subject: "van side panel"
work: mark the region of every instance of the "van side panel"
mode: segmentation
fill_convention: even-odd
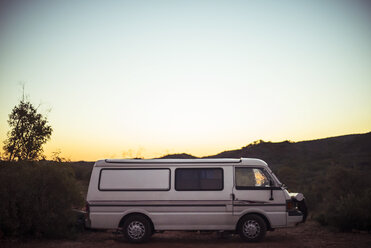
[[[175,181],[175,169],[180,167],[169,168],[171,186],[168,191],[160,190],[123,191],[117,190],[112,191],[100,190],[97,183],[93,183],[89,184],[88,202],[90,205],[90,219],[92,228],[117,228],[122,217],[134,210],[144,213],[151,218],[156,230],[234,230],[236,221],[232,215],[232,201],[230,196],[233,185],[233,180],[232,167],[218,165],[217,167],[223,169],[224,182],[222,190],[212,191],[177,191],[174,189]],[[92,175],[91,182],[98,182],[103,179],[99,177],[102,170],[109,170],[109,168],[94,167]],[[210,166],[210,168],[215,168],[216,166]],[[162,182],[167,178],[162,178]]]

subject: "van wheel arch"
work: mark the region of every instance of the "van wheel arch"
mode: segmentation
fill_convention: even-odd
[[[122,228],[123,227],[125,222],[129,217],[134,216],[141,216],[147,219],[150,224],[152,233],[153,235],[155,231],[153,222],[152,221],[146,214],[141,213],[137,212],[133,212],[135,213],[130,213],[122,217],[119,223],[119,228]]]
[[[272,231],[275,229],[273,228],[272,228],[270,223],[266,216],[260,213],[254,212],[250,212],[252,213],[246,213],[245,215],[241,216],[237,223],[235,228],[236,232],[238,232],[238,228],[240,224],[240,223],[243,219],[244,218],[247,216],[252,215],[257,215],[259,216],[265,221],[267,228],[268,231]]]

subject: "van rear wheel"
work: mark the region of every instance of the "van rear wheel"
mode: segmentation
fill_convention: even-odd
[[[253,214],[252,214],[244,217],[243,217],[239,223],[238,227],[238,231],[240,236],[244,241],[251,242],[256,242],[261,241],[264,237],[266,233],[267,229],[267,226],[263,218],[257,215]]]
[[[142,243],[148,241],[152,234],[151,226],[149,221],[144,216],[138,215],[132,215],[134,216],[129,216],[125,221],[123,226],[123,230],[124,236],[126,240],[132,243]]]

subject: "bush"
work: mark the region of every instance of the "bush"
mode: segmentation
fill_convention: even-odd
[[[337,228],[342,231],[351,231],[352,229],[361,230],[371,230],[371,213],[370,209],[371,201],[371,190],[366,190],[362,195],[356,195],[352,193],[342,197],[336,202],[329,202],[326,206],[325,210],[321,214],[317,216],[317,220],[323,225],[328,225]]]
[[[325,192],[323,201],[320,206],[322,210],[316,217],[317,221],[323,225],[328,225],[337,228],[342,231],[351,231],[352,229],[363,230],[371,230],[371,212],[370,208],[371,204],[371,189],[369,179],[369,171],[365,170],[359,170],[341,167],[330,169],[327,175],[327,187]]]
[[[69,163],[65,163],[68,164],[73,169],[75,174],[75,178],[80,181],[82,181],[86,183],[89,183],[91,174],[93,167],[94,163],[86,162],[73,162]]]
[[[72,207],[80,207],[83,203],[83,199],[81,195],[79,187],[74,177],[74,173],[72,169],[56,165],[42,165],[35,163],[10,163],[0,166],[0,230],[6,236],[30,236],[56,238],[67,237],[73,234],[75,230],[76,216],[72,211]]]

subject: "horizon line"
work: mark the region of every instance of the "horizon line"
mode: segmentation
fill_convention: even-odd
[[[308,142],[336,138],[344,137],[346,136],[363,135],[371,133],[371,131],[367,131],[369,132],[359,133],[353,133],[335,136],[331,136],[322,138],[312,139],[307,140],[293,141],[288,139],[280,141],[275,142],[269,141],[265,141],[261,139],[256,140],[246,145],[239,148],[227,150],[222,151],[212,155],[207,155],[199,157],[193,155],[188,153],[182,152],[184,153],[170,153],[162,155],[159,157],[144,158],[140,157],[122,158],[117,158],[120,159],[159,159],[166,156],[177,155],[187,155],[192,156],[199,159],[208,158],[211,156],[214,156],[220,154],[224,152],[231,151],[239,150],[245,147],[247,147],[251,145],[263,143],[281,143],[285,142],[294,143]],[[92,163],[102,159],[97,159],[99,160],[89,161],[85,160],[69,161],[63,161],[65,162],[69,162],[73,163],[80,162]],[[58,161],[51,160],[45,159],[47,160],[38,160],[41,161],[47,161],[56,162]],[[104,159],[106,158],[101,158]]]

